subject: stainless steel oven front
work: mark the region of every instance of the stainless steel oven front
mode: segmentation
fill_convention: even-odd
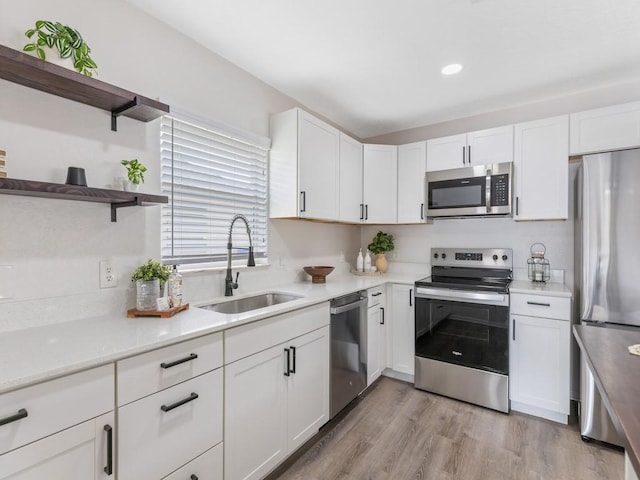
[[[464,291],[444,288],[416,286],[415,308],[415,387],[505,412],[509,412],[508,390],[509,356],[508,352],[509,338],[509,293]]]

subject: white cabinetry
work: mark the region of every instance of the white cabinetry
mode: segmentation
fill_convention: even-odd
[[[512,293],[511,300],[510,375],[509,373],[511,409],[567,424],[570,405],[570,298],[530,294]]]
[[[445,137],[427,140],[427,171],[433,171],[497,163],[513,161],[513,125],[488,129]]]
[[[181,467],[190,472],[190,462],[222,442],[223,408],[222,333],[217,333],[150,352],[118,362],[118,390],[119,444],[118,479],[123,480],[146,478],[163,478]],[[215,476],[219,479],[222,475],[221,469]]]
[[[570,154],[575,155],[623,149],[634,148],[640,146],[640,101],[612,106],[571,114],[570,119]]]
[[[398,147],[398,188],[397,223],[424,223],[426,218],[424,209],[425,195],[426,148],[426,141],[402,145]]]
[[[568,115],[544,119],[515,125],[515,139],[514,172],[516,178],[514,218],[518,220],[540,220],[567,219],[569,198],[568,187],[568,159],[569,125]]]
[[[337,220],[339,216],[339,163],[340,131],[298,108],[271,116],[270,127],[272,142],[270,153],[270,218],[291,218],[296,217],[327,220]]]
[[[386,343],[387,343],[385,310],[386,306],[386,301],[385,286],[368,289],[367,346],[367,386],[371,385],[374,381],[378,379],[386,367],[387,362]]]
[[[115,440],[114,417],[114,378],[113,365],[108,365],[0,395],[0,475],[0,479],[39,480],[45,478],[72,480],[103,479],[114,478],[114,444]]]
[[[385,223],[392,224],[397,222],[397,146],[387,145],[364,144],[363,162],[364,168],[363,183],[364,221],[368,223]]]
[[[225,331],[225,459],[225,480],[262,478],[290,454],[318,431],[321,426],[329,420],[329,304],[325,303]]]
[[[390,327],[391,343],[391,367],[394,371],[410,375],[414,375],[415,354],[414,295],[414,290],[413,285],[399,284],[391,284],[391,307],[390,318],[387,323]]]
[[[341,132],[340,137],[339,189],[339,218],[340,222],[359,223],[364,219],[363,192],[363,147],[361,143]]]

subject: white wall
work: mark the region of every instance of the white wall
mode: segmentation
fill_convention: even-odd
[[[132,308],[134,295],[128,280],[134,268],[149,256],[159,258],[160,206],[118,210],[118,223],[111,223],[108,205],[0,195],[0,216],[3,220],[0,241],[0,331],[117,312]],[[20,50],[27,40],[22,33],[38,19],[58,20],[78,28],[92,48],[92,56],[99,65],[97,78],[151,98],[157,98],[182,109],[267,136],[269,115],[297,105],[293,100],[121,0],[5,0],[0,3],[0,44]],[[9,177],[64,183],[68,166],[85,167],[89,186],[109,188],[115,177],[124,174],[120,159],[137,158],[150,168],[142,192],[159,193],[159,160],[158,121],[147,124],[120,117],[117,132],[110,132],[110,114],[104,111],[0,80],[0,149],[7,151]],[[358,227],[332,226],[324,237],[323,225],[289,221],[285,227],[271,221],[269,242],[272,259],[284,258],[283,265],[241,273],[241,289],[253,284],[270,284],[272,278],[291,280],[299,276],[299,265],[336,262],[341,249],[350,242],[357,245]],[[185,298],[191,302],[222,295],[222,272],[186,276]],[[118,276],[118,288],[100,291],[98,271],[99,259],[110,259]]]

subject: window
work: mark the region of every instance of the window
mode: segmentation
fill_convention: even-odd
[[[267,157],[270,140],[226,126],[210,126],[165,115],[161,122],[161,178],[163,194],[169,196],[169,203],[162,206],[162,261],[168,264],[226,262],[228,233],[231,221],[236,214],[243,214],[249,221],[256,263],[266,263],[267,253]],[[244,223],[240,221],[234,225],[232,244],[234,248],[233,257],[246,259],[249,243]]]

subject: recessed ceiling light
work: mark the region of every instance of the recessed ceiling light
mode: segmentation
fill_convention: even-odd
[[[462,69],[463,68],[461,64],[453,63],[455,64],[450,64],[443,67],[441,71],[443,75],[451,75],[459,73]]]

